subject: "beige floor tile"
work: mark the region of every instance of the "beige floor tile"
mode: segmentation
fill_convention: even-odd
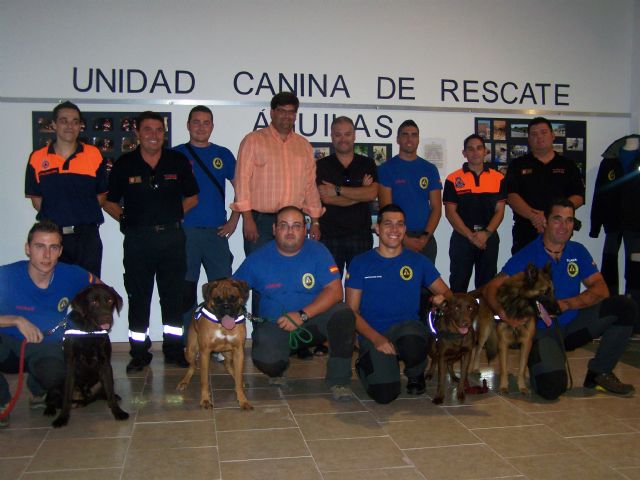
[[[624,476],[624,478],[631,480],[640,480],[640,467],[632,467],[628,468],[621,468],[614,470]]]
[[[213,420],[213,410],[209,409],[207,410],[201,408],[199,404],[199,400],[185,400],[181,397],[175,397],[149,401],[141,400],[139,404],[140,408],[135,418],[135,422],[153,422]]]
[[[86,480],[89,478],[92,480],[121,480],[122,468],[110,468],[108,469],[93,469],[71,470],[49,471],[26,473],[20,480]]]
[[[536,413],[528,414],[535,423],[541,423],[545,424],[560,435],[564,437],[632,432],[635,430],[624,421],[618,420],[606,414],[605,411],[597,412],[594,410],[588,410],[584,411],[568,411],[558,412]]]
[[[307,442],[309,448],[321,471],[331,471],[396,467],[408,465],[407,459],[389,437],[371,438],[344,439],[338,440],[316,440]]]
[[[252,430],[221,432],[218,435],[220,458],[223,461],[231,461],[255,459],[276,458],[310,456],[303,438],[298,428],[285,428],[281,429]]]
[[[511,458],[509,462],[529,479],[534,480],[582,480],[623,479],[624,477],[606,465],[583,453],[576,453],[572,454],[567,454],[532,456],[527,457]]]
[[[130,438],[106,438],[104,439],[84,439],[48,440],[44,442],[34,457],[32,462],[28,467],[28,472],[47,470],[80,469],[122,467]]]
[[[323,474],[324,480],[342,480],[346,479],[351,480],[423,480],[424,478],[418,471],[418,470],[412,467],[399,467],[395,468],[370,470],[363,470],[331,472],[324,472]]]
[[[464,445],[457,446],[410,450],[405,452],[421,473],[429,480],[456,480],[505,477],[518,474],[519,472],[493,452],[485,445]]]
[[[19,479],[26,467],[30,461],[30,458],[26,457],[20,458],[12,458],[0,459],[0,477],[4,480],[15,480]],[[4,446],[4,437],[0,435],[0,439]]]
[[[382,436],[386,435],[386,433],[370,412],[357,412],[353,413],[337,413],[302,415],[296,415],[295,418],[305,439],[310,440],[364,437]]]
[[[261,460],[234,462],[221,462],[222,478],[225,480],[260,480],[271,479],[286,480],[290,479],[295,480],[318,480],[322,479],[315,464],[311,457],[303,458],[290,458]]]
[[[627,434],[602,435],[591,437],[579,437],[570,439],[569,441],[595,458],[609,466],[614,468],[627,467],[640,467],[640,434],[637,433]]]
[[[443,408],[433,405],[429,399],[424,397],[408,399],[398,398],[391,403],[385,405],[377,403],[373,401],[362,401],[363,404],[367,410],[371,411],[380,422],[407,420],[423,420],[435,416],[448,415]]]
[[[522,456],[551,454],[554,453],[569,453],[577,451],[575,446],[544,425],[536,425],[532,426],[521,426],[478,429],[472,431],[477,436],[496,452],[500,455],[506,458]]]
[[[127,480],[156,480],[187,478],[191,480],[211,480],[220,478],[220,472],[217,449],[213,447],[200,447],[196,448],[176,448],[145,451],[131,451],[127,456],[123,472],[122,479]]]
[[[414,421],[388,422],[383,425],[385,430],[392,438],[401,449],[430,447],[456,445],[480,443],[480,440],[455,419],[449,416],[435,416],[426,420]]]
[[[32,429],[19,429],[12,428],[0,431],[0,441],[2,445],[0,448],[0,458],[24,456],[29,456],[33,455],[43,442],[47,435],[49,430],[44,428]]]
[[[288,406],[259,406],[250,411],[237,409],[218,409],[214,411],[216,427],[219,432],[224,431],[258,429],[281,428],[296,427],[295,423]]]
[[[286,402],[278,389],[266,387],[264,388],[257,388],[245,389],[245,395],[252,406],[282,405],[286,405]],[[222,408],[239,407],[235,391],[231,389],[225,390],[219,389],[213,391],[213,398],[214,408]]]
[[[131,439],[131,443],[130,450],[144,450],[161,449],[169,447],[176,448],[197,447],[216,446],[216,440],[215,425],[213,421],[189,421],[184,422],[142,423],[136,424]]]
[[[531,425],[539,422],[535,420],[527,414],[505,402],[497,398],[497,401],[485,404],[470,406],[464,406],[456,408],[447,408],[447,412],[453,416],[469,429],[498,427],[522,425]]]
[[[68,425],[63,428],[52,429],[47,437],[48,439],[100,437],[120,437],[131,436],[134,424],[132,416],[128,420],[120,421],[115,420],[111,412],[86,415],[75,415],[73,410]]]
[[[308,394],[326,394],[330,392],[325,383],[324,376],[317,378],[292,378],[287,376],[287,387],[281,390],[285,397],[293,395]]]
[[[267,376],[261,373],[243,374],[243,384],[245,389],[256,388],[262,388],[269,387]],[[227,374],[216,374],[214,375],[210,375],[210,382],[214,391],[218,389],[233,389],[235,384],[233,377]],[[194,380],[199,384],[199,377]]]
[[[345,402],[338,402],[333,400],[330,394],[313,394],[307,395],[290,396],[286,399],[289,406],[294,415],[304,414],[325,413],[338,413],[362,411],[367,411],[363,404],[357,400]]]

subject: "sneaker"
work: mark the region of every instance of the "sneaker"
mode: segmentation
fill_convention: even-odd
[[[423,395],[426,391],[426,384],[425,380],[424,375],[421,375],[417,377],[412,377],[408,378],[407,389],[407,393],[413,395]]]
[[[29,400],[28,399],[29,408],[32,410],[42,409],[46,408],[46,394],[39,396],[31,394]]]
[[[135,357],[130,360],[126,367],[126,372],[129,373],[141,372],[144,368],[150,364],[152,357],[152,353],[147,353],[147,355],[142,357]]]
[[[354,397],[352,390],[348,386],[344,385],[335,385],[330,388],[333,400],[340,402],[346,402],[351,401]]]
[[[589,370],[586,376],[583,384],[585,388],[594,388],[599,391],[623,395],[631,395],[636,389],[630,384],[624,384],[617,378],[615,374],[611,372],[607,373],[601,373],[597,374]]]
[[[225,359],[222,353],[216,352],[212,352],[211,356],[215,361],[220,363],[224,363]]]
[[[279,387],[285,387],[287,386],[287,382],[285,377],[283,376],[279,376],[275,377],[269,377],[268,381],[269,385]]]
[[[10,415],[7,415],[7,416],[1,419],[0,420],[0,428],[8,428],[10,425]],[[0,413],[4,412],[5,410],[8,406],[8,404],[3,404],[5,405],[0,405]]]

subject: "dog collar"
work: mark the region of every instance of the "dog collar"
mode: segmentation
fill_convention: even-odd
[[[428,319],[429,327],[431,331],[435,336],[436,340],[441,339],[457,339],[466,336],[466,334],[456,332],[444,331],[438,331],[435,326],[435,317],[443,316],[445,314],[442,310],[433,308],[429,312]]]
[[[194,313],[194,318],[197,320],[204,316],[204,317],[214,323],[221,324],[221,320],[212,312],[207,309],[204,304],[200,304],[196,309]],[[234,323],[237,324],[244,323],[246,319],[245,314],[241,314],[235,318]]]

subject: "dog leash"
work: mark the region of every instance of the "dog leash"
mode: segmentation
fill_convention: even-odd
[[[16,387],[16,391],[6,408],[0,414],[0,420],[4,419],[9,416],[15,405],[22,391],[24,379],[24,369],[25,353],[27,342],[26,338],[21,342],[19,360],[18,383]],[[57,325],[43,333],[44,336],[49,336],[56,332],[59,328],[66,327],[70,313],[69,312]]]
[[[309,330],[301,325],[296,324],[290,316],[286,312],[281,315],[283,316],[297,328],[293,331],[289,332],[289,346],[291,350],[298,350],[302,344],[310,344],[313,340],[313,335]],[[253,322],[258,323],[272,323],[267,319],[247,313],[247,317]]]

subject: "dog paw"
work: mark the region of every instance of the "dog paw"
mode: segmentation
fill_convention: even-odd
[[[202,400],[200,403],[200,407],[204,409],[213,409],[213,404],[210,400],[206,399],[208,400]]]
[[[126,412],[123,410],[118,408],[111,411],[115,419],[119,421],[123,421],[128,419],[130,415]]]
[[[443,403],[444,399],[443,397],[434,397],[432,401],[434,404],[439,405]]]
[[[519,390],[522,395],[530,395],[530,393],[531,393],[529,389],[525,387],[520,387]]]
[[[243,410],[252,410],[255,408],[248,402],[240,402],[240,408]]]
[[[68,424],[69,419],[69,415],[64,415],[62,414],[52,422],[52,426],[55,428],[59,428],[64,426]]]
[[[187,383],[183,382],[181,382],[177,385],[176,390],[179,392],[184,392],[187,387]]]
[[[463,402],[464,402],[465,398],[465,394],[464,391],[457,393],[457,397],[458,401]]]

